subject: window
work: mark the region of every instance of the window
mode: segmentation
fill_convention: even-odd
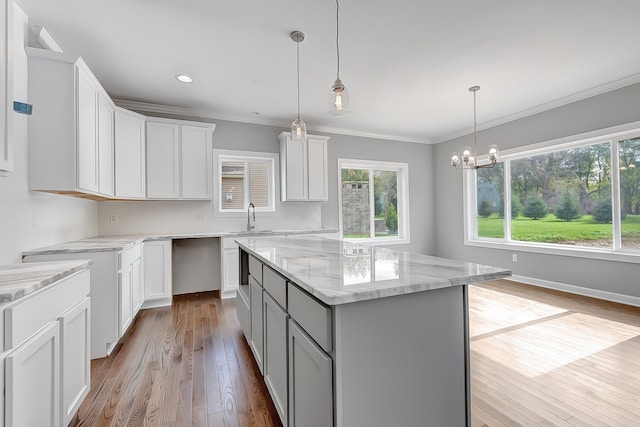
[[[614,131],[607,134],[603,131],[597,136],[578,137],[542,144],[524,150],[504,153],[500,162],[493,168],[478,169],[467,174],[467,193],[467,206],[474,206],[475,212],[467,212],[467,243],[511,244],[545,248],[576,249],[582,251],[640,253],[640,171],[640,129]]]
[[[408,190],[408,164],[376,161],[339,159],[339,211],[341,227],[344,239],[359,241],[367,241],[387,243],[408,243],[409,239]]]
[[[250,203],[254,204],[256,211],[269,212],[275,211],[275,164],[277,155],[270,153],[257,153],[235,152],[223,150],[216,150],[215,156],[217,168],[218,183],[216,184],[217,194],[216,198],[218,207],[215,212],[221,213],[246,212]]]

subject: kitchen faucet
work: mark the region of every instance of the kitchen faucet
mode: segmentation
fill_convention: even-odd
[[[255,214],[255,205],[251,202],[248,207],[247,214],[247,231],[249,231],[255,228],[255,225],[251,225],[251,219],[252,219],[255,223],[256,219]],[[251,208],[253,208],[253,217],[251,218],[250,211]]]

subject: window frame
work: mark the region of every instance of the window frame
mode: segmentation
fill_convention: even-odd
[[[338,217],[340,229],[340,239],[344,240],[343,228],[343,215],[342,174],[342,169],[364,169],[369,171],[369,182],[370,230],[370,236],[374,236],[367,238],[350,238],[344,241],[356,243],[364,242],[375,245],[385,245],[410,244],[410,232],[409,187],[409,163],[359,159],[352,159],[338,158]],[[390,237],[375,237],[375,227],[373,223],[375,214],[375,201],[371,194],[374,190],[372,183],[373,179],[373,171],[392,171],[397,173],[397,186],[398,236]]]
[[[215,149],[214,152],[214,165],[215,169],[214,178],[214,217],[238,217],[245,216],[250,202],[249,198],[248,183],[246,176],[247,171],[246,162],[257,162],[266,163],[270,166],[269,175],[269,188],[270,190],[268,207],[256,207],[254,211],[262,213],[276,213],[276,201],[279,197],[279,174],[275,172],[279,170],[279,154],[275,153],[229,150]],[[243,204],[244,208],[240,209],[222,209],[222,163],[225,161],[245,162],[245,178],[244,183],[245,187]]]
[[[501,151],[500,162],[504,162],[504,238],[486,238],[477,236],[477,175],[475,170],[464,170],[463,177],[464,246],[513,250],[544,254],[559,255],[640,263],[640,250],[623,248],[621,242],[619,147],[619,142],[627,139],[640,137],[640,121],[589,132]],[[611,155],[611,191],[613,244],[612,248],[599,248],[548,243],[517,241],[512,240],[511,231],[511,161],[536,155],[544,154],[601,143],[609,143]],[[485,156],[478,161],[479,165],[488,164]]]

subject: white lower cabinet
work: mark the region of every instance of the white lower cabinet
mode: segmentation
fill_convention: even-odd
[[[144,260],[143,264],[144,268],[144,306],[145,308],[171,305],[172,297],[172,248],[171,239],[165,240],[156,240],[145,242],[143,254]]]
[[[61,414],[61,422],[63,426],[67,426],[89,391],[90,385],[90,298],[86,298],[60,316],[61,338],[61,375],[62,379],[60,399],[62,409]]]
[[[221,238],[221,298],[223,299],[235,297],[239,286],[239,250],[237,245],[234,241],[235,238]]]
[[[263,373],[263,349],[264,351],[263,342],[263,290],[261,285],[252,277],[250,277],[250,314],[251,334],[249,342],[251,348],[261,373]]]
[[[264,334],[264,380],[266,385],[269,390],[276,408],[284,427],[288,427],[287,418],[288,405],[287,364],[287,329],[288,313],[265,291],[263,300]]]
[[[119,335],[122,336],[128,328],[133,318],[132,299],[132,266],[125,266],[118,274],[119,280]]]
[[[88,393],[90,385],[90,272],[85,269],[52,283],[41,289],[14,301],[0,305],[0,327],[0,350],[4,345],[4,352],[0,352],[0,391],[0,398],[0,425],[11,427],[45,426],[50,427],[67,426],[81,403]]]
[[[6,357],[5,382],[5,415],[6,427],[45,426],[55,427],[60,426],[59,410],[60,366],[59,360],[60,352],[60,327],[58,321],[53,321],[26,342],[15,349]]]
[[[289,325],[289,409],[289,427],[333,427],[333,372],[332,359],[291,319]]]

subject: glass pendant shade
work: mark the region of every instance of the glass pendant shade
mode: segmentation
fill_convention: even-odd
[[[329,95],[329,109],[328,114],[331,116],[335,116],[337,117],[349,115],[351,112],[348,89],[342,84],[341,80],[337,79],[334,84],[331,88]]]
[[[291,137],[292,141],[303,143],[307,140],[307,131],[305,122],[298,116],[292,123],[291,130]]]

